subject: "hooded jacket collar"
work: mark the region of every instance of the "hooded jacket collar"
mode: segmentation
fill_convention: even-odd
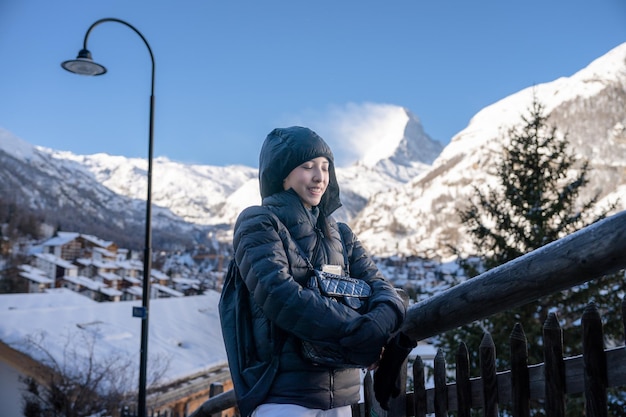
[[[259,178],[261,197],[264,199],[276,193],[283,191],[283,181],[294,168],[307,161],[322,156],[327,158],[329,162],[329,183],[318,207],[324,215],[329,215],[341,206],[340,193],[335,172],[334,159],[331,149],[321,137],[311,130],[304,127],[294,126],[294,127],[274,129],[266,138],[261,150],[259,160]]]

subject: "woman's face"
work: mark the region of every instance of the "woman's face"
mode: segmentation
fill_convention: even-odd
[[[329,160],[325,157],[318,157],[304,163],[293,169],[283,182],[283,187],[286,191],[291,188],[297,193],[305,206],[309,209],[319,204],[324,193],[328,185],[329,179]]]

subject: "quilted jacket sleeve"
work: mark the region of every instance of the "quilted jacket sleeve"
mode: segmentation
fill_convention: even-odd
[[[306,268],[302,260],[302,265],[290,265],[289,260],[299,259],[292,253],[295,249],[286,243],[289,239],[284,236],[285,230],[276,217],[268,210],[262,207],[252,207],[243,211],[237,222],[233,241],[235,252],[235,258],[245,282],[254,300],[266,317],[282,329],[303,339],[336,344],[346,332],[349,325],[360,317],[358,313],[348,307],[333,301],[301,286],[291,275],[293,269]]]

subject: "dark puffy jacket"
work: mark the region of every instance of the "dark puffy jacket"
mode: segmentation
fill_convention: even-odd
[[[297,246],[311,259],[317,240],[321,239],[317,257],[311,260],[316,267],[325,264],[344,265],[344,254],[339,226],[329,216],[330,236],[321,236],[295,191],[289,190],[276,193],[264,198],[262,207],[250,207],[241,213],[236,223],[233,241],[236,262],[250,294],[253,322],[251,326],[254,337],[254,346],[247,347],[248,358],[241,368],[258,366],[270,361],[274,344],[279,336],[275,332],[274,324],[286,338],[280,359],[279,371],[264,402],[297,404],[308,408],[327,409],[356,403],[359,399],[360,378],[358,369],[328,369],[306,362],[300,355],[300,339],[342,347],[348,357],[354,352],[354,359],[359,363],[356,351],[369,348],[379,352],[384,343],[360,343],[360,347],[346,344],[346,337],[357,327],[362,317],[355,311],[305,288],[308,270]],[[377,313],[374,319],[386,335],[396,330],[404,318],[405,308],[395,290],[382,276],[357,239],[347,226],[343,225],[345,246],[349,257],[349,271],[351,276],[366,280],[373,290],[368,309]],[[358,340],[369,340],[368,335],[361,335]]]

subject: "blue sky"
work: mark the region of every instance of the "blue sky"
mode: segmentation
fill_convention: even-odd
[[[147,48],[136,34],[119,23],[103,23],[91,32],[88,45],[95,61],[107,66],[108,73],[98,77],[77,76],[61,69],[60,62],[76,57],[88,27],[100,18],[111,17],[122,19],[137,28],[149,42],[156,60],[155,117],[155,155],[187,163],[219,165],[242,164],[256,167],[261,142],[273,127],[300,124],[310,126],[332,143],[337,141],[328,121],[360,106],[384,104],[406,107],[421,120],[427,134],[445,145],[480,109],[526,87],[567,76],[626,41],[626,3],[622,0],[483,1],[351,0],[282,1],[138,0],[1,0],[0,11],[0,126],[33,144],[80,154],[104,153],[146,158],[151,67]]]

